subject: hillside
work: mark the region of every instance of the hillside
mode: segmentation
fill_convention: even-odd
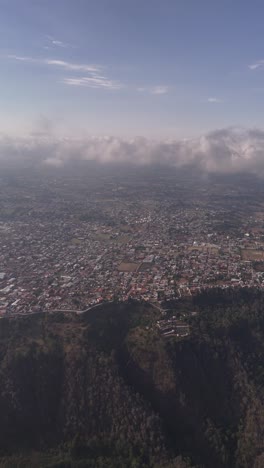
[[[158,311],[150,305],[137,303],[108,304],[81,315],[65,314],[48,315],[42,314],[20,318],[0,319],[0,370],[1,376],[0,399],[0,466],[5,467],[157,467],[218,467],[261,468],[264,464],[264,294],[258,291],[242,290],[238,291],[212,291],[192,300],[179,302],[174,305],[173,313],[179,317],[184,316],[191,326],[191,334],[185,338],[175,337],[166,338],[159,333],[156,323],[160,317]],[[193,309],[198,313],[191,316]]]

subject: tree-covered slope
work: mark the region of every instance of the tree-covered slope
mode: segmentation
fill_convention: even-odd
[[[160,334],[155,322],[159,319],[159,311],[147,304],[132,303],[104,305],[79,316],[69,314],[39,315],[20,318],[0,319],[0,466],[115,467],[214,467],[261,468],[264,463],[264,295],[258,291],[241,290],[237,291],[211,291],[189,301],[176,302],[173,314],[184,315],[191,325],[191,334],[182,339],[176,337],[166,338]],[[199,313],[191,316],[193,310]]]
[[[116,467],[173,466],[186,467],[179,457],[177,461],[167,447],[162,421],[152,408],[149,402],[126,383],[119,368],[117,357],[124,339],[130,327],[155,320],[155,313],[152,308],[132,304],[105,306],[83,316],[56,314],[58,315],[39,315],[22,318],[4,319],[0,320],[0,409],[1,413],[0,430],[0,466],[93,466]]]

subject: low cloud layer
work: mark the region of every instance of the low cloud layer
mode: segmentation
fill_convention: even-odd
[[[20,138],[9,137],[4,135],[0,136],[0,161],[15,164],[26,162],[57,168],[64,166],[73,161],[95,160],[101,163],[126,163],[144,165],[157,163],[176,167],[188,166],[208,172],[234,173],[243,172],[254,173],[264,175],[264,131],[255,129],[250,130],[232,129],[217,130],[199,138],[188,140],[153,141],[142,137],[128,140],[112,137],[77,139],[59,139],[50,135],[34,135],[30,137]]]

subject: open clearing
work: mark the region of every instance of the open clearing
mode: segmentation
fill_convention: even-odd
[[[264,260],[264,251],[260,250],[252,249],[241,249],[241,256],[242,260],[250,261],[259,260]]]
[[[139,265],[138,263],[130,262],[123,262],[118,266],[118,270],[121,272],[134,272],[138,269]]]

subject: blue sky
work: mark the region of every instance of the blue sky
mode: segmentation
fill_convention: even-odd
[[[263,127],[264,89],[264,1],[258,0],[113,0],[0,0],[0,131],[19,134],[46,131],[69,135],[115,135],[119,137],[132,137],[139,135],[154,138],[182,138],[196,136],[214,129],[232,126]]]

